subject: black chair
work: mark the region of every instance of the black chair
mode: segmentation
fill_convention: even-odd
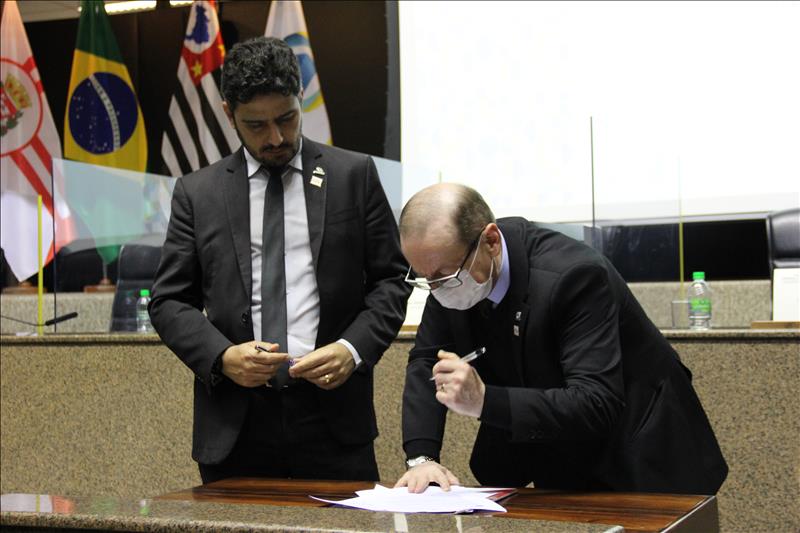
[[[136,331],[136,303],[139,297],[141,289],[151,289],[161,254],[161,247],[143,244],[126,244],[121,248],[118,260],[118,275],[114,299],[112,308],[111,331]]]
[[[4,250],[0,247],[0,290],[9,287],[16,286],[18,282],[12,271],[5,258]]]
[[[81,241],[63,247],[56,255],[53,265],[55,272],[55,290],[60,293],[69,292],[82,292],[86,286],[96,285],[104,277],[103,260],[95,247],[93,242],[87,243]],[[116,282],[117,266],[116,260],[107,266],[107,274],[112,283]]]
[[[770,279],[773,279],[773,269],[778,268],[800,268],[800,208],[786,210],[773,212],[767,215],[766,220]]]

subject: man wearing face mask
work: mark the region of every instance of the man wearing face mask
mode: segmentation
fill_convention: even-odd
[[[727,467],[711,427],[691,384],[691,373],[643,311],[607,258],[584,244],[520,218],[495,219],[482,197],[474,190],[457,184],[439,184],[418,192],[404,207],[400,221],[401,247],[411,266],[406,281],[430,292],[409,360],[403,400],[403,437],[408,469],[396,484],[418,493],[434,482],[447,489],[459,479],[438,461],[448,410],[481,420],[469,467],[481,484],[495,486],[524,486],[531,482],[538,488],[581,490],[715,494],[727,475]],[[470,364],[458,358],[483,346],[486,352]]]

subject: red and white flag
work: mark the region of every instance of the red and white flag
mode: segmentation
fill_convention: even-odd
[[[3,3],[0,27],[0,242],[9,266],[17,279],[24,280],[38,271],[37,236],[37,196],[41,194],[43,201],[42,253],[47,264],[58,249],[72,240],[73,233],[70,214],[60,188],[54,195],[52,184],[53,157],[62,158],[60,142],[16,2],[8,0]],[[57,240],[53,235],[54,218]]]

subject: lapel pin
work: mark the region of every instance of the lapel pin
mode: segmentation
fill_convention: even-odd
[[[315,186],[317,187],[321,187],[323,182],[323,179],[318,176],[312,176],[310,180],[310,184]]]
[[[325,174],[325,172],[321,167],[317,166],[313,171],[312,173],[316,175],[324,176]]]
[[[515,320],[519,322],[521,319],[522,312],[521,311],[517,311],[515,315]]]

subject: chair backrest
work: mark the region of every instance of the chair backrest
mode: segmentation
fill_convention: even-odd
[[[95,247],[94,241],[87,245],[80,241],[63,247],[56,255],[54,263],[55,272],[54,277],[56,292],[83,292],[85,287],[97,284],[103,277],[104,272],[103,265],[103,260]],[[108,278],[114,283],[116,279],[116,260],[108,265],[106,270]]]
[[[770,274],[776,268],[795,268],[800,267],[800,208],[773,212],[767,215],[766,219]]]
[[[151,289],[161,254],[161,247],[142,244],[126,244],[121,248],[118,260],[118,276],[113,304],[110,331],[136,331],[136,305],[141,289]]]

